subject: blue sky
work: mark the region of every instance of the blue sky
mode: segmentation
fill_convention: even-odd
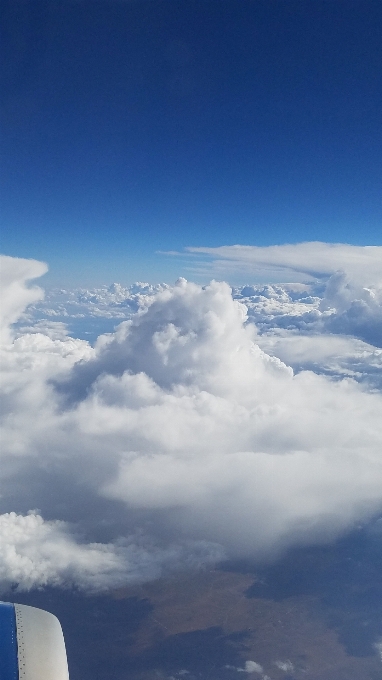
[[[7,254],[46,260],[52,268],[46,283],[97,285],[115,280],[172,280],[187,273],[187,258],[159,255],[156,251],[181,250],[187,246],[215,247],[235,244],[268,245],[311,240],[382,245],[381,215],[382,112],[382,6],[379,0],[265,0],[138,0],[134,2],[25,1],[4,3],[6,33],[2,50],[2,251]]]

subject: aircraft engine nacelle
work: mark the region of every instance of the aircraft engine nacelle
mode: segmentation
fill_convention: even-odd
[[[0,602],[0,680],[69,680],[67,661],[64,639],[60,623],[54,615],[43,610],[29,606]]]

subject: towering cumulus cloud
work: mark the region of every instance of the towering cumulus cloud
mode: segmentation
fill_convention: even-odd
[[[9,334],[3,348],[3,439],[0,538],[7,548],[0,564],[0,581],[26,588],[39,583],[72,584],[95,589],[157,576],[164,571],[200,565],[227,557],[271,558],[290,545],[328,541],[382,510],[382,393],[347,378],[335,379],[306,370],[295,372],[280,359],[260,350],[258,328],[248,320],[246,306],[234,299],[228,284],[213,282],[204,288],[181,279],[173,287],[160,289],[146,307],[118,326],[114,334],[100,336],[93,349],[84,341],[68,337],[54,340],[41,333],[25,333],[13,340]],[[7,319],[13,321],[31,295],[24,286],[25,272],[15,268],[16,288],[23,293],[10,299]],[[343,279],[328,284],[325,305],[344,295]],[[379,314],[378,300],[366,300],[371,316]]]

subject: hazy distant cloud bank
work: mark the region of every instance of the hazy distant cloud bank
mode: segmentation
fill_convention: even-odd
[[[96,590],[155,577],[170,570],[198,566],[227,557],[268,557],[290,545],[325,541],[382,511],[382,264],[381,249],[372,250],[372,267],[366,251],[345,246],[336,248],[337,271],[317,259],[316,279],[298,283],[242,286],[233,290],[225,283],[214,282],[204,287],[180,279],[175,286],[136,286],[61,293],[60,310],[37,301],[41,290],[27,287],[29,280],[44,273],[44,264],[5,257],[3,267],[7,302],[2,320],[2,445],[0,541],[4,548],[0,561],[0,579],[3,589],[17,583],[21,589],[43,584],[70,585]],[[71,321],[78,312],[83,323],[94,318],[123,320],[112,334],[100,335],[94,345],[67,335],[64,310]],[[313,271],[307,257],[308,244],[289,246],[288,257],[296,272]],[[29,304],[14,332],[10,326]]]

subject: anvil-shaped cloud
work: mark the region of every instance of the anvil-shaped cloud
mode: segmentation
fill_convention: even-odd
[[[162,571],[195,566],[228,557],[269,558],[291,545],[327,541],[382,511],[382,394],[348,379],[336,380],[304,369],[295,374],[289,366],[260,349],[258,330],[248,319],[245,305],[233,299],[230,286],[215,281],[204,287],[182,280],[152,297],[147,307],[119,325],[114,334],[99,337],[93,349],[86,341],[67,338],[53,340],[42,333],[25,333],[16,339],[7,328],[2,351],[2,488],[0,533],[6,549],[0,565],[0,577],[5,587],[16,581],[21,588],[48,583],[103,588],[158,576]],[[23,291],[10,299],[6,320],[13,321],[30,299],[25,281],[42,273],[41,264],[6,258],[8,290]],[[381,309],[376,266],[368,307],[372,320],[380,318]],[[345,309],[339,305],[338,317],[352,307],[351,290],[360,291],[360,264],[356,281],[348,273]],[[324,306],[337,297],[345,299],[337,279],[328,283]],[[38,507],[40,511],[27,515],[28,509]]]

